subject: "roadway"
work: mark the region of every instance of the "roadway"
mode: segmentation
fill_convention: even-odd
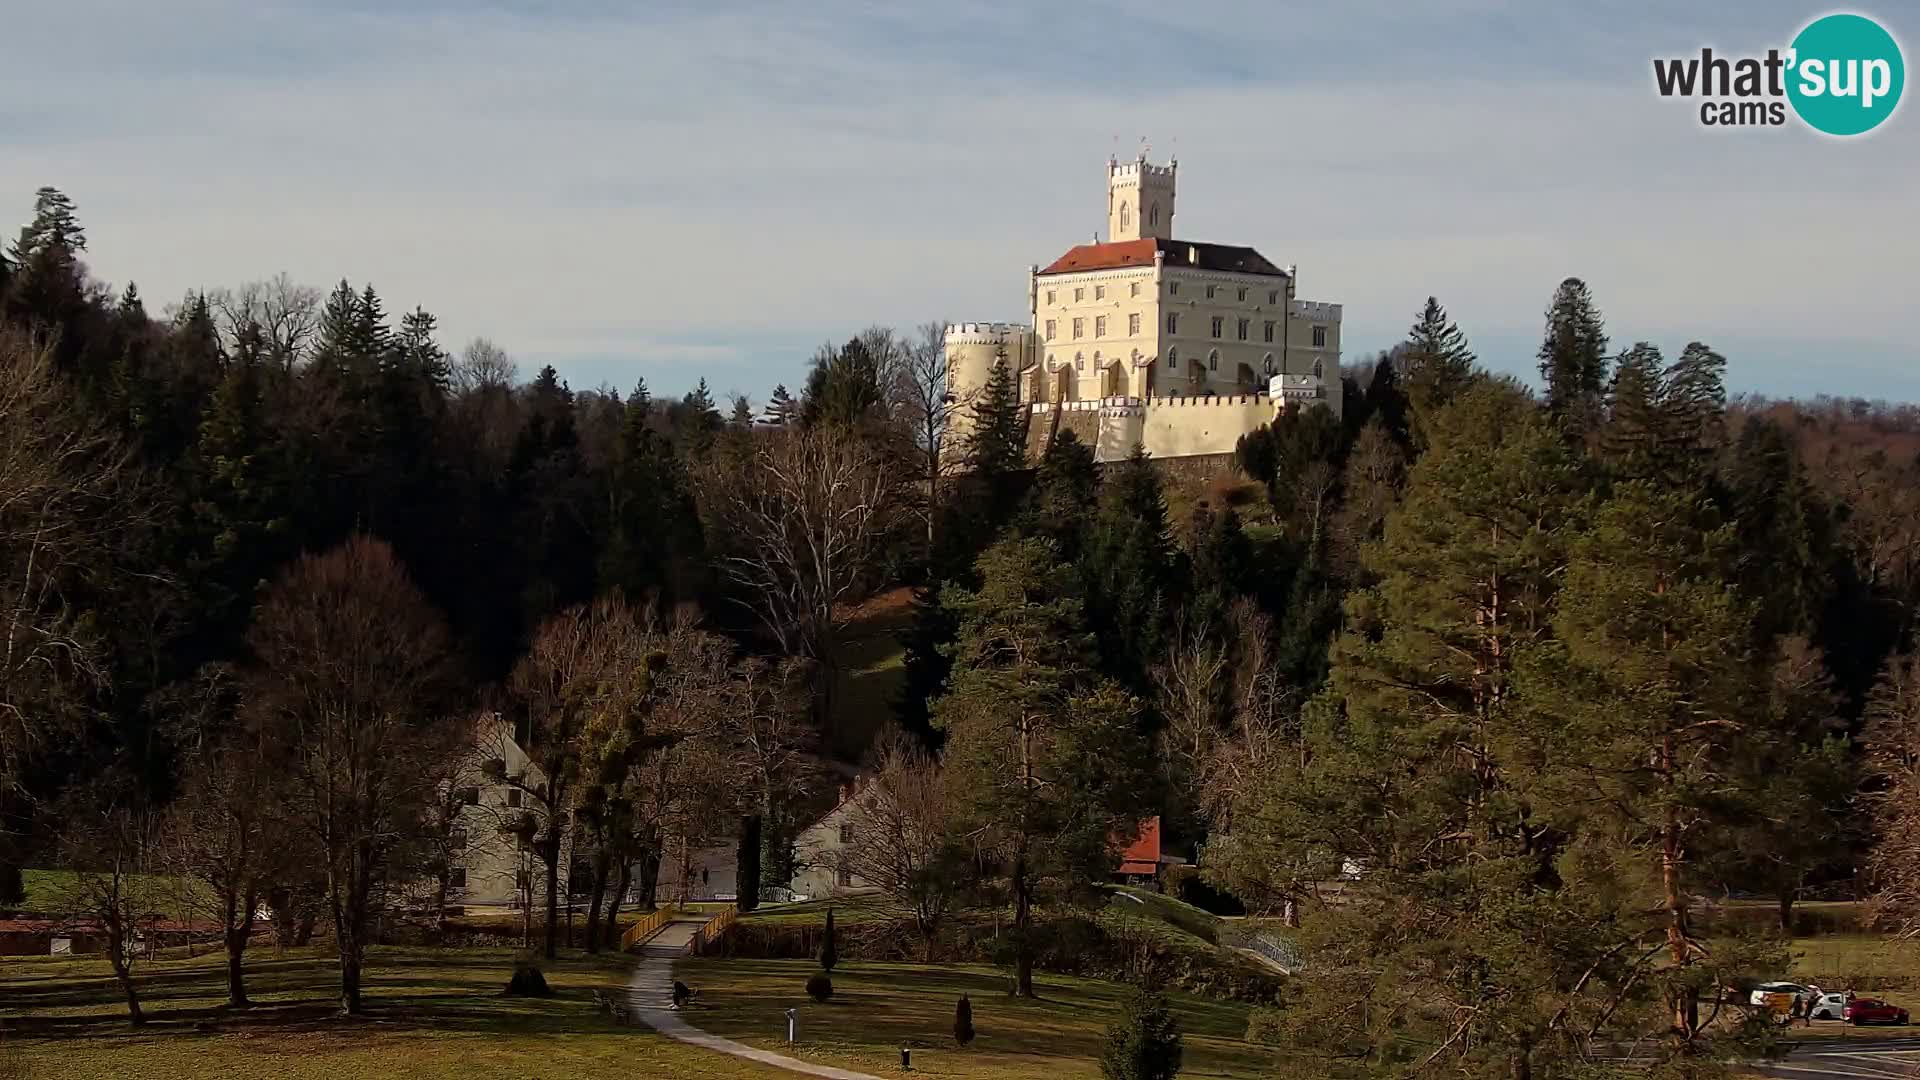
[[[1754,1074],[1786,1080],[1913,1080],[1920,1077],[1920,1036],[1891,1035],[1883,1038],[1809,1038],[1798,1040],[1792,1052],[1780,1061],[1750,1067]]]

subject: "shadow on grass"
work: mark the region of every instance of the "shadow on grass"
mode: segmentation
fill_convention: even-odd
[[[617,955],[571,957],[543,966],[555,993],[547,998],[508,997],[503,993],[516,959],[511,951],[375,950],[362,981],[364,1013],[349,1017],[339,1013],[338,961],[325,954],[249,962],[246,983],[253,1007],[237,1010],[226,1007],[224,956],[204,957],[153,968],[135,975],[146,1023],[136,1028],[128,1022],[119,986],[98,960],[100,972],[71,971],[21,987],[0,982],[0,1027],[10,1036],[56,1039],[198,1034],[396,1031],[419,1029],[472,1034],[608,1032],[619,1029],[595,1008],[592,991],[622,989],[630,961]]]

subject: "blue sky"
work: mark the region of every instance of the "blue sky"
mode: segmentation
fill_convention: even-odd
[[[1391,345],[1430,292],[1450,308],[1490,367],[1528,374],[1546,300],[1564,275],[1591,283],[1616,343],[1710,341],[1728,355],[1734,390],[1920,399],[1920,349],[1910,328],[1920,231],[1920,124],[1911,103],[1871,137],[1841,143],[1797,128],[1705,130],[1689,105],[1653,94],[1651,58],[1782,46],[1821,8],[1793,4],[1543,3],[1486,0],[1166,3],[697,3],[192,0],[0,0],[0,221],[25,218],[35,186],[59,185],[79,202],[97,275],[160,299],[285,272],[307,283],[372,282],[395,310],[421,304],[438,315],[449,346],[488,336],[531,371],[552,362],[573,384],[687,390],[697,378],[762,402],[776,381],[794,385],[814,347],[870,324],[1024,317],[1025,271],[1104,227],[1104,160],[1133,152],[1142,136],[1182,161],[1177,232],[1184,238],[1251,245],[1301,271],[1301,296],[1345,303],[1348,359]],[[1915,52],[1920,12],[1890,3],[1874,13]]]

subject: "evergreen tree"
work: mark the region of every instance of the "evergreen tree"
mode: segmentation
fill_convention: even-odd
[[[1557,288],[1546,312],[1546,331],[1538,354],[1540,374],[1546,385],[1546,405],[1569,431],[1577,435],[1591,429],[1598,421],[1608,379],[1607,340],[1601,317],[1586,284],[1578,278],[1568,277]]]
[[[800,406],[791,396],[784,384],[776,385],[765,412],[763,422],[770,426],[783,427],[798,421]]]
[[[1164,657],[1172,615],[1184,584],[1187,568],[1172,539],[1158,474],[1143,450],[1136,446],[1133,455],[1114,468],[1102,486],[1100,504],[1079,563],[1086,600],[1087,618],[1097,637],[1100,669],[1136,693],[1144,695],[1150,691],[1150,672]]]
[[[1054,542],[1064,561],[1071,562],[1079,557],[1084,539],[1091,526],[1098,497],[1099,475],[1092,451],[1071,431],[1061,431],[1044,454],[1020,520],[1020,531],[1030,536],[1047,538]]]
[[[834,910],[829,906],[826,915],[825,928],[822,936],[818,959],[821,969],[829,974],[837,964],[838,956]]]
[[[1398,351],[1398,374],[1408,401],[1410,434],[1415,448],[1423,448],[1426,442],[1424,427],[1431,423],[1432,416],[1464,388],[1472,378],[1477,359],[1464,334],[1433,297],[1429,298]]]
[[[956,1043],[963,1047],[971,1043],[975,1036],[970,999],[963,993],[957,1003],[953,1030]]]
[[[824,346],[816,355],[806,385],[800,411],[801,422],[808,425],[827,424],[850,427],[865,423],[884,413],[887,389],[879,360],[865,338],[853,338],[837,350]]]
[[[1627,479],[1645,479],[1676,488],[1692,488],[1708,471],[1711,458],[1719,446],[1725,419],[1724,358],[1701,343],[1691,343],[1670,367],[1657,348],[1642,341],[1618,357],[1598,443],[1600,455],[1615,475]]]
[[[1142,731],[1137,700],[1094,675],[1092,647],[1077,589],[1050,541],[1012,538],[995,544],[980,557],[978,590],[946,589],[942,599],[959,625],[948,692],[936,703],[935,720],[948,736],[943,758],[961,803],[956,809],[1000,860],[1013,898],[1014,994],[1031,998],[1036,942],[1034,917],[1039,888],[1099,880],[1110,870],[1112,837],[1131,834],[1152,796],[1154,769],[1151,744]]]
[[[1835,588],[1833,569],[1838,558],[1831,510],[1808,478],[1793,436],[1773,420],[1758,416],[1747,421],[1724,454],[1719,474],[1725,505],[1736,530],[1739,563],[1736,577],[1744,594],[1757,601],[1756,644],[1763,645],[1784,634],[1816,635],[1821,616]]]
[[[993,480],[1026,468],[1027,413],[1020,402],[1010,363],[1003,353],[998,355],[980,395],[970,408],[970,424],[964,448],[964,457],[970,469],[977,475]]]
[[[744,430],[750,428],[754,423],[755,415],[750,403],[745,395],[735,395],[732,400],[732,405],[729,421],[730,426],[737,430]]]
[[[1183,1044],[1178,1024],[1164,996],[1146,989],[1136,989],[1127,996],[1121,1017],[1108,1029],[1101,1059],[1101,1071],[1106,1080],[1172,1080],[1179,1073],[1183,1057]]]
[[[599,558],[598,575],[601,590],[618,590],[636,607],[657,596],[667,605],[692,597],[693,571],[702,547],[697,515],[685,473],[671,446],[652,429],[652,404],[642,381],[627,399],[612,459],[605,473],[606,539]]]

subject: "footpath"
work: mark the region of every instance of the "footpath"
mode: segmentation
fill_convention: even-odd
[[[827,1080],[882,1080],[872,1075],[812,1063],[711,1035],[687,1023],[682,1012],[671,1009],[672,961],[685,955],[703,920],[696,918],[673,920],[640,947],[639,960],[630,977],[626,998],[634,1016],[660,1034],[690,1045]]]

